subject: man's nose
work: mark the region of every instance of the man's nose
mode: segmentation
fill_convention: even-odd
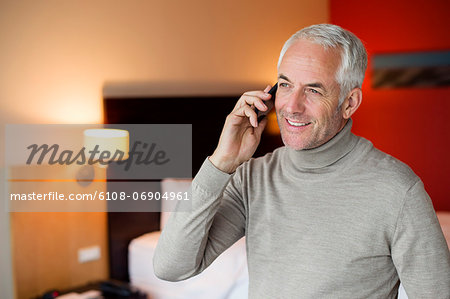
[[[286,102],[284,109],[286,112],[291,113],[303,113],[305,110],[305,100],[306,102],[305,94],[301,92],[293,92],[287,97]]]

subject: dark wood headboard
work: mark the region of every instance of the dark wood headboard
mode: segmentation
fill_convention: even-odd
[[[226,116],[231,112],[239,96],[195,96],[183,97],[179,96],[171,97],[105,97],[103,101],[104,109],[105,124],[192,124],[192,176],[195,176],[206,157],[212,154],[218,142]],[[128,212],[114,213],[109,212],[108,217],[109,260],[110,278],[124,281],[128,281],[128,246],[131,240],[145,233],[159,230],[160,212],[141,212],[132,213]],[[260,156],[282,145],[280,137],[267,135],[263,137],[255,156]]]

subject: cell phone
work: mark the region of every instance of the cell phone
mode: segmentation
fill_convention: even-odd
[[[274,106],[274,104],[276,93],[278,87],[278,83],[274,84],[268,92],[268,93],[272,95],[271,99],[267,101],[264,101],[265,105],[269,108],[265,111],[262,111],[258,110],[255,106],[254,111],[255,111],[257,115],[257,119],[258,123],[267,115]]]

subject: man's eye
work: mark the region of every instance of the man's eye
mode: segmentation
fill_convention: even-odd
[[[310,89],[312,88],[308,89],[308,93],[309,92],[313,94],[320,94],[318,95],[322,94],[318,91],[314,89]]]
[[[288,87],[289,86],[288,83],[279,83],[279,86],[282,87]]]

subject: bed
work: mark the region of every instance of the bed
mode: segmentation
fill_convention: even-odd
[[[160,233],[159,231],[143,235],[135,239],[130,243],[129,252],[129,258],[130,276],[131,284],[147,294],[150,299],[184,299],[188,298],[209,299],[238,299],[247,298],[248,286],[248,277],[245,250],[245,240],[241,239],[219,257],[204,271],[200,274],[184,281],[178,282],[168,282],[160,280],[153,274],[152,259]]]
[[[132,240],[129,246],[129,272],[131,284],[148,294],[151,299],[182,299],[186,298],[211,299],[215,298],[232,299],[246,298],[248,290],[248,275],[245,248],[245,237],[239,240],[221,255],[204,271],[200,274],[184,281],[174,283],[163,281],[157,278],[153,272],[152,259],[161,230],[142,235]],[[183,192],[187,191],[191,184],[191,180],[164,179],[161,184],[162,192]],[[163,228],[174,207],[169,200],[165,205],[163,200],[160,226]]]

